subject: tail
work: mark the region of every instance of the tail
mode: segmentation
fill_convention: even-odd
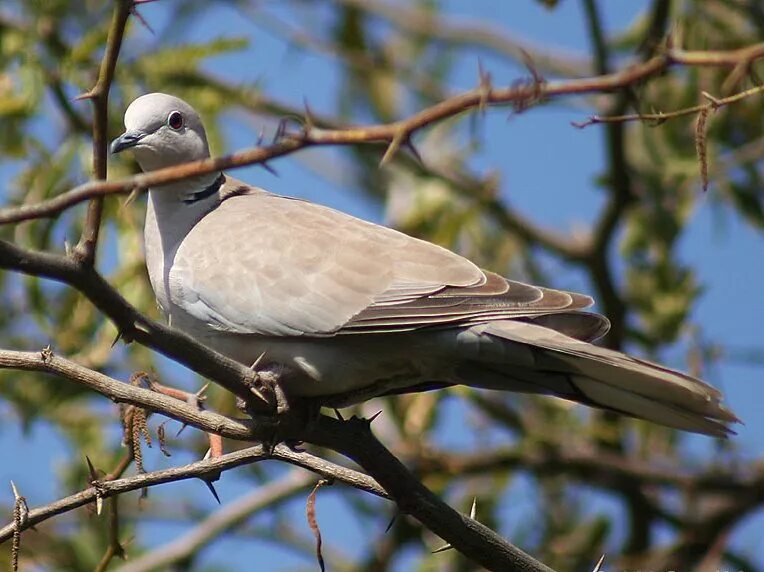
[[[724,438],[734,432],[727,426],[740,420],[721,404],[722,395],[719,391],[698,379],[674,370],[576,339],[549,327],[527,322],[504,320],[473,326],[459,334],[460,349],[465,350],[467,359],[457,371],[460,380],[467,385],[485,388],[554,395],[588,405],[617,412],[682,430]],[[569,316],[588,316],[577,312]],[[566,324],[561,331],[570,331]]]

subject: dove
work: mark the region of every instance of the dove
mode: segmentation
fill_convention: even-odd
[[[593,344],[609,330],[608,318],[587,310],[594,302],[590,296],[519,282],[482,269],[464,257],[439,246],[306,200],[273,194],[240,181],[221,171],[148,189],[144,237],[148,273],[159,307],[171,325],[236,361],[277,372],[280,386],[286,395],[316,399],[325,406],[343,407],[379,396],[461,385],[484,389],[553,396],[691,432],[720,437],[727,436],[737,419],[721,402],[721,393],[701,380],[675,370]],[[210,157],[207,138],[200,115],[186,102],[169,94],[153,93],[134,99],[124,114],[125,132],[111,143],[112,155],[129,149],[144,172]]]

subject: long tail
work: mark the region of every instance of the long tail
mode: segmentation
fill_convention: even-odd
[[[734,433],[728,425],[740,420],[721,404],[722,395],[719,391],[698,379],[674,370],[576,339],[550,328],[532,323],[507,320],[474,326],[460,333],[460,347],[467,350],[467,359],[457,371],[461,382],[476,387],[555,395],[578,402],[632,416],[682,430],[720,437]]]

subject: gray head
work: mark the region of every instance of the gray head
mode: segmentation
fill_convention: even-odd
[[[125,112],[124,121],[126,132],[111,143],[111,153],[115,154],[129,148],[133,150],[136,159],[143,170],[148,171],[209,157],[210,155],[204,127],[198,114],[189,104],[179,98],[161,93],[151,93],[140,97],[133,101]]]

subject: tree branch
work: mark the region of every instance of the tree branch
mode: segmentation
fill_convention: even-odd
[[[107,481],[99,481],[83,491],[38,508],[29,511],[29,515],[22,528],[22,531],[52,517],[96,501],[97,497],[104,499],[127,492],[171,482],[196,478],[206,481],[217,478],[220,473],[239,466],[270,459],[283,461],[304,468],[327,478],[342,482],[383,498],[388,498],[387,494],[374,479],[357,471],[329,462],[305,452],[298,452],[284,445],[278,445],[270,452],[260,444],[238,451],[179,467],[139,474],[124,478]],[[11,538],[15,527],[13,523],[0,528],[0,544]]]
[[[85,386],[107,397],[117,403],[126,403],[157,412],[204,431],[215,433],[231,439],[244,440],[254,440],[253,426],[245,420],[237,420],[209,411],[198,408],[178,399],[153,391],[122,382],[48,352],[25,352],[0,349],[0,369],[11,369],[42,372],[52,374]]]
[[[111,25],[108,33],[106,47],[101,64],[98,79],[94,88],[80,98],[89,98],[93,104],[92,146],[94,179],[105,180],[107,176],[108,120],[108,103],[109,93],[127,21],[133,5],[133,0],[116,0]],[[95,196],[89,204],[85,224],[81,238],[74,251],[75,255],[86,265],[92,266],[94,262],[103,208],[103,199]]]
[[[673,65],[731,65],[735,62],[764,57],[764,43],[745,49],[728,52],[697,52],[671,50],[619,71],[590,78],[539,83],[531,82],[504,88],[477,88],[444,100],[405,119],[388,124],[349,127],[342,129],[307,129],[297,133],[287,133],[283,139],[269,146],[246,150],[227,156],[179,165],[115,181],[92,181],[40,203],[0,209],[0,224],[53,216],[60,211],[86,200],[111,194],[126,193],[221,170],[241,167],[270,160],[310,147],[328,145],[350,145],[373,143],[391,145],[402,138],[409,139],[418,131],[440,121],[486,105],[502,105],[513,104],[522,106],[545,99],[616,90],[633,85],[661,73]]]

